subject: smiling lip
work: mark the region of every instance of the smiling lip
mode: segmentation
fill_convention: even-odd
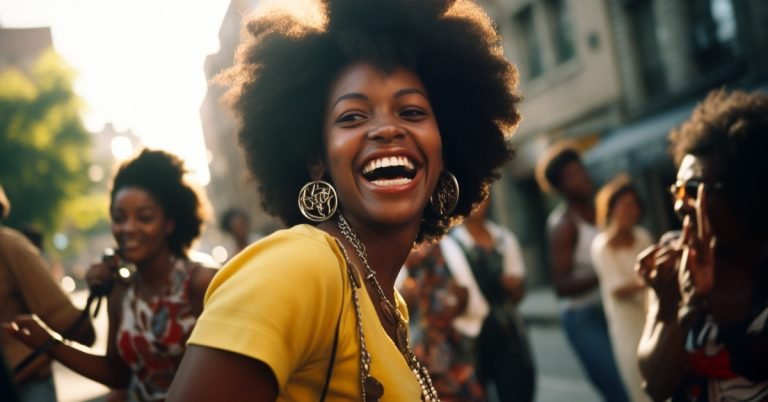
[[[393,149],[384,151],[374,152],[368,155],[364,160],[359,171],[365,183],[375,191],[396,192],[408,189],[420,176],[423,164],[418,156],[412,152],[404,149]],[[408,172],[405,176],[393,177],[381,177],[371,180],[369,178],[375,171],[384,168],[392,168],[394,167],[401,168],[404,172]]]

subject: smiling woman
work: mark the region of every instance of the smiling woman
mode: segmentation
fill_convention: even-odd
[[[505,138],[518,122],[515,68],[502,57],[499,39],[486,14],[472,1],[332,0],[323,2],[321,17],[302,20],[279,10],[266,11],[248,22],[236,65],[221,78],[232,87],[227,97],[241,122],[239,137],[266,209],[292,227],[255,243],[235,257],[215,278],[206,296],[205,310],[190,340],[191,345],[169,394],[170,401],[284,401],[297,400],[390,401],[439,400],[428,374],[412,351],[408,340],[406,304],[394,289],[394,280],[414,243],[438,239],[448,228],[487,196],[488,187],[512,153]]]
[[[128,388],[128,401],[163,401],[185,349],[185,343],[202,309],[203,295],[215,271],[189,260],[187,252],[193,241],[200,235],[205,217],[205,199],[184,180],[185,171],[181,160],[175,156],[161,151],[144,150],[136,157],[125,162],[118,171],[113,182],[110,211],[113,235],[123,260],[136,266],[136,272],[132,277],[114,281],[118,266],[114,259],[108,258],[90,268],[86,276],[91,291],[107,293],[109,326],[106,356],[94,355],[61,343],[50,349],[49,355],[80,374],[113,388]],[[17,328],[11,334],[32,348],[38,348],[54,339],[34,320],[26,315],[16,319]]]

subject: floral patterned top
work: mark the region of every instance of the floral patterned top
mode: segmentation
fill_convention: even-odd
[[[128,401],[160,401],[165,399],[186,347],[186,342],[196,322],[189,300],[189,288],[190,274],[193,264],[187,260],[177,259],[171,274],[170,285],[163,296],[155,297],[148,301],[138,296],[136,281],[130,288],[123,299],[121,324],[117,336],[117,347],[122,359],[132,368],[132,376],[128,391]]]
[[[458,285],[446,263],[439,246],[434,246],[421,264],[409,268],[409,275],[415,282],[418,291],[417,300],[409,303],[411,320],[411,338],[414,352],[419,360],[426,365],[438,394],[443,401],[480,402],[485,401],[485,390],[476,378],[474,366],[474,356],[469,339],[461,335],[453,326],[453,321],[460,312],[456,309],[458,300],[454,290]]]

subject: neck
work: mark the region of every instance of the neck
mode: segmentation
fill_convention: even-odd
[[[609,225],[606,231],[608,238],[610,246],[619,246],[630,245],[634,243],[634,233],[633,228],[624,228],[617,225]]]
[[[385,294],[390,301],[394,301],[394,287],[395,281],[411,249],[419,229],[419,222],[399,228],[384,228],[380,227],[372,228],[349,217],[345,217],[352,230],[361,242],[365,245],[366,257],[371,268],[375,271],[377,280]],[[318,227],[340,240],[344,245],[348,255],[361,270],[361,273],[365,276],[364,267],[356,249],[338,228],[336,218],[319,224]]]
[[[481,230],[485,231],[486,230],[485,225],[485,219],[480,219],[468,218],[464,220],[464,224],[467,229],[476,230]]]
[[[587,201],[578,199],[568,199],[567,204],[568,209],[573,213],[583,220],[594,225],[595,221],[595,209],[594,205],[591,201]]]
[[[169,275],[173,268],[173,263],[176,257],[171,253],[169,249],[165,249],[150,259],[136,264],[137,270],[137,278],[147,289],[155,289],[162,286],[167,282]]]

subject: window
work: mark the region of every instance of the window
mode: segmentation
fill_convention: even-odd
[[[732,0],[693,0],[689,4],[691,35],[690,39],[694,62],[701,73],[706,73],[731,64],[735,62],[740,52],[737,40],[737,25]]]
[[[573,39],[574,35],[570,13],[568,7],[567,0],[546,0],[545,5],[547,13],[549,25],[552,33],[553,47],[555,51],[555,59],[558,64],[572,59],[575,55],[575,45]]]
[[[640,77],[645,93],[649,97],[663,93],[667,86],[663,61],[660,54],[660,48],[656,28],[653,6],[651,0],[637,0],[628,3],[626,11],[630,21],[631,34],[633,38],[637,63]]]
[[[525,71],[528,79],[533,79],[539,76],[543,73],[543,64],[542,60],[541,49],[535,27],[533,11],[532,7],[528,6],[518,13],[514,18],[516,24],[518,28],[521,48],[521,55],[524,59]]]

